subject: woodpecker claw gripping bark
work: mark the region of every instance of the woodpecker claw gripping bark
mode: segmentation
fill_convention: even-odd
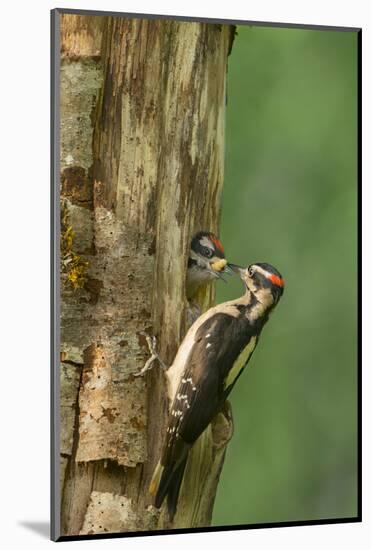
[[[160,357],[157,351],[157,340],[155,336],[151,336],[145,335],[148,347],[151,355],[139,373],[133,375],[137,377],[142,376],[148,371],[152,369],[156,361],[160,364],[161,368],[162,368],[166,371],[168,367],[164,363]]]

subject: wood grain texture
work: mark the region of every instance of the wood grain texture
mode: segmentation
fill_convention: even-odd
[[[70,14],[61,14],[61,57],[70,59],[77,58],[80,62],[82,58],[87,58],[100,57],[101,51],[101,36],[104,23],[104,18],[100,16],[85,16]]]
[[[61,103],[61,194],[73,232],[73,250],[89,263],[87,280],[83,288],[75,290],[62,279],[61,353],[65,365],[79,364],[81,375],[77,383],[61,379],[68,415],[64,414],[63,432],[65,469],[62,500],[62,534],[152,529],[167,527],[208,525],[227,442],[232,433],[229,416],[221,415],[201,438],[193,452],[174,524],[170,526],[165,514],[153,509],[148,493],[149,482],[159,456],[167,420],[168,407],[164,374],[155,368],[143,378],[134,377],[149,356],[145,334],[156,334],[162,359],[170,365],[186,329],[185,276],[190,239],[200,229],[218,230],[223,180],[226,67],[233,28],[223,25],[102,17],[62,16]],[[204,309],[210,305],[213,292],[209,289],[197,298]],[[98,524],[96,516],[102,505],[104,509]]]

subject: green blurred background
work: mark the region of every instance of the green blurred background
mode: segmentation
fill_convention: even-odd
[[[221,236],[231,261],[245,265],[258,261],[273,263],[287,280],[284,296],[266,328],[251,362],[231,394],[235,426],[235,434],[228,448],[214,510],[213,525],[241,524],[349,517],[356,515],[357,358],[356,353],[356,204],[357,182],[357,33],[239,26],[229,61],[226,139],[226,167],[221,224]],[[236,278],[228,285],[218,284],[217,302],[237,297],[243,288]]]

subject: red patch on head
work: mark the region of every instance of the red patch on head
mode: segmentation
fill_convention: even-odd
[[[285,283],[283,279],[278,276],[273,274],[273,275],[270,276],[270,281],[275,285],[280,287],[284,287]]]
[[[218,250],[224,254],[224,248],[220,241],[216,236],[211,234],[210,237],[211,240],[214,244]]]

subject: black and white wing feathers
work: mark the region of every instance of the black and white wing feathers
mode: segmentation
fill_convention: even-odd
[[[167,494],[170,514],[171,511],[170,501],[175,501],[175,512],[177,499],[189,449],[210,423],[222,407],[236,380],[226,386],[228,375],[236,360],[252,337],[251,328],[249,322],[245,316],[235,316],[222,313],[218,313],[201,325],[195,335],[194,343],[189,355],[171,407],[170,416],[161,461],[162,473],[156,495],[155,505],[159,507]],[[229,344],[231,340],[235,343],[233,350]],[[241,368],[237,376],[242,372]]]

